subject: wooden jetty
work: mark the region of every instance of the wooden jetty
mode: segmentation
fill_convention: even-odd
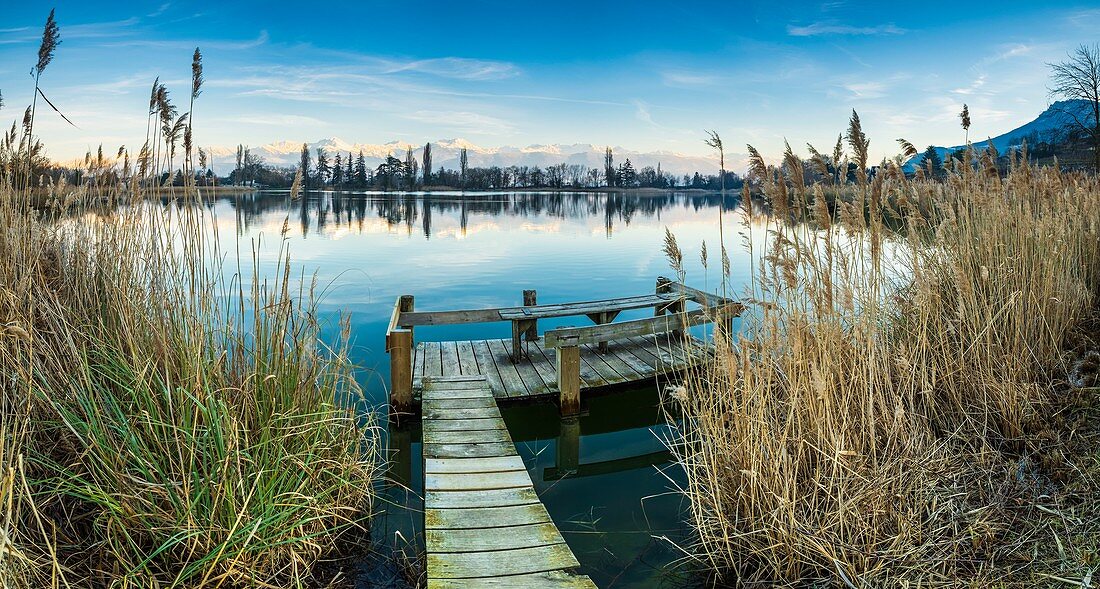
[[[715,321],[726,333],[732,333],[731,322],[743,309],[739,303],[660,277],[652,294],[592,301],[538,305],[535,290],[523,291],[523,307],[441,311],[415,311],[413,295],[403,295],[396,302],[387,333],[386,346],[391,362],[390,403],[399,412],[413,408],[417,393],[423,393],[424,383],[434,378],[484,376],[495,399],[506,400],[558,397],[563,416],[579,413],[581,391],[652,381],[662,375],[683,371],[707,352],[707,346],[687,333],[689,327]],[[415,327],[510,321],[513,338],[503,339],[414,343],[413,335]],[[585,315],[594,325],[549,330],[539,338],[538,319]],[[652,308],[654,317],[615,322],[621,311]],[[687,311],[688,303],[698,304],[699,308]]]
[[[426,538],[428,589],[491,587],[557,587],[596,588],[588,577],[571,573],[580,565],[535,492],[524,464],[516,452],[485,375],[428,377],[423,382],[422,400]]]

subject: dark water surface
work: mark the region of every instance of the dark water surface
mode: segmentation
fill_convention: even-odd
[[[312,192],[293,202],[284,191],[218,198],[214,206],[223,250],[247,260],[255,243],[262,268],[275,261],[283,223],[290,223],[286,239],[294,265],[307,273],[316,273],[324,290],[320,310],[335,334],[337,316],[350,313],[354,359],[359,365],[369,408],[378,411],[384,424],[388,365],[383,339],[396,296],[413,293],[418,311],[520,305],[524,289],[537,289],[539,303],[577,301],[651,293],[658,275],[672,276],[661,250],[666,226],[676,235],[683,250],[688,284],[713,291],[720,282],[719,211],[724,210],[725,239],[732,261],[732,284],[738,289],[750,270],[735,198],[708,194],[637,195],[584,193],[406,194]],[[682,498],[676,491],[684,476],[671,461],[662,440],[668,433],[655,385],[586,399],[584,416],[564,423],[553,404],[506,407],[503,415],[540,496],[588,575],[601,587],[683,586],[690,583],[692,565],[668,567],[684,555],[673,545],[690,541]],[[404,541],[417,542],[422,518],[419,430],[390,431],[390,447],[396,452],[391,475],[409,490],[391,484],[374,536],[380,546],[400,547]],[[417,341],[510,337],[509,323],[417,328]],[[539,322],[540,331],[557,325],[585,323],[581,317]],[[709,270],[700,261],[700,247],[705,239],[709,252]],[[374,574],[364,586],[389,580]],[[646,315],[640,310],[621,318]]]

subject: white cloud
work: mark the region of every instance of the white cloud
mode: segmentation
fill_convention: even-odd
[[[884,97],[888,88],[884,82],[873,81],[867,82],[848,83],[843,85],[844,89],[848,91],[851,99],[871,99]]]
[[[448,128],[464,134],[503,135],[511,133],[516,129],[512,123],[499,118],[468,111],[453,111],[419,110],[400,116],[409,120],[436,125],[442,128]]]
[[[446,57],[402,62],[395,62],[382,73],[417,72],[446,78],[475,81],[496,80],[513,77],[520,74],[520,69],[512,63],[505,62],[454,57]]]
[[[720,78],[716,75],[689,71],[681,70],[661,71],[662,82],[668,86],[676,86],[695,87],[710,86],[719,82]]]
[[[826,22],[815,22],[805,26],[787,25],[787,31],[790,36],[803,37],[831,35],[865,36],[888,35],[901,35],[907,31],[892,23],[881,25],[864,27]]]

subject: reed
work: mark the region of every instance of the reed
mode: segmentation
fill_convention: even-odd
[[[182,123],[158,82],[153,97],[162,136],[144,148],[134,171],[123,149],[113,163],[100,152],[86,159],[88,181],[79,186],[25,179],[28,165],[41,150],[28,118],[20,140],[12,133],[0,143],[0,567],[0,587],[298,587],[312,585],[315,564],[340,554],[344,540],[368,529],[376,484],[382,476],[380,437],[372,418],[352,411],[361,395],[348,354],[349,325],[345,320],[335,342],[323,340],[312,279],[294,274],[284,239],[274,271],[259,266],[258,253],[228,269],[220,261],[231,257],[218,248],[217,227],[193,185],[167,192],[147,181],[159,177],[161,163],[171,164]],[[196,69],[191,96],[196,97],[202,71]]]
[[[1031,586],[1051,584],[1050,576],[1082,582],[1096,568],[1098,464],[1095,447],[1073,455],[1067,442],[1091,427],[1064,417],[1098,406],[1095,390],[1069,393],[1067,348],[1095,311],[1100,274],[1100,182],[1018,162],[1006,177],[985,173],[983,167],[958,166],[941,182],[909,178],[886,167],[872,178],[857,173],[857,184],[831,189],[832,176],[813,185],[812,225],[788,223],[790,184],[800,176],[771,169],[750,149],[764,198],[785,215],[768,219],[767,250],[756,255],[750,289],[741,297],[751,308],[735,341],[718,340],[715,360],[689,374],[686,388],[676,395],[685,417],[673,447],[687,475],[686,495],[698,541],[695,552],[723,582],[748,586]],[[853,161],[866,162],[867,140],[854,113],[848,136]],[[836,195],[832,210],[825,203],[826,190]]]

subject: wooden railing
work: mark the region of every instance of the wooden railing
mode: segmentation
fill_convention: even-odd
[[[742,306],[734,301],[692,288],[664,277],[658,277],[654,294],[590,301],[538,305],[536,290],[523,290],[523,306],[480,309],[433,311],[415,311],[413,295],[402,295],[397,299],[386,334],[386,349],[390,356],[391,376],[391,405],[398,411],[408,410],[413,404],[413,377],[411,364],[415,345],[413,331],[414,327],[499,322],[512,322],[512,360],[516,361],[523,356],[520,340],[534,341],[538,339],[537,323],[540,318],[586,316],[597,325],[587,327],[564,328],[547,332],[547,343],[558,349],[558,383],[562,392],[563,414],[575,413],[579,405],[579,345],[597,343],[601,352],[607,351],[607,342],[622,337],[670,332],[681,335],[689,326],[712,322],[718,317],[727,331],[733,318],[740,314]],[[613,323],[622,310],[654,308],[655,318]],[[690,301],[702,305],[702,309],[685,312],[685,303]]]
[[[683,337],[688,328],[718,321],[724,323],[741,313],[741,304],[728,303],[716,308],[707,308],[684,312],[681,304],[670,314],[657,316],[650,318],[582,327],[571,327],[552,330],[545,333],[545,346],[555,348],[557,381],[560,398],[560,407],[562,415],[573,415],[580,412],[580,346],[598,344],[630,337],[668,333],[675,337]]]

